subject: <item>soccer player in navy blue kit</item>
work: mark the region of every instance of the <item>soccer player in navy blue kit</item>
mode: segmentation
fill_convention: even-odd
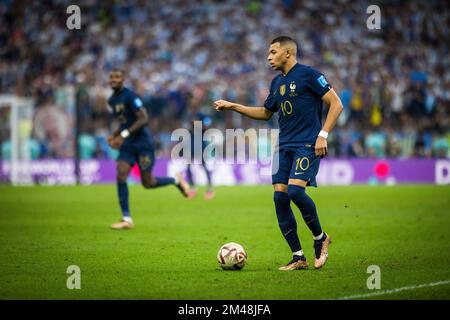
[[[308,265],[304,256],[298,236],[296,220],[290,205],[291,201],[300,209],[303,219],[313,234],[315,255],[314,266],[317,270],[324,265],[328,257],[328,249],[331,242],[331,236],[323,232],[317,213],[315,203],[305,192],[306,186],[317,186],[315,178],[318,172],[320,159],[327,154],[327,140],[328,134],[334,127],[343,108],[338,96],[328,83],[324,75],[311,67],[297,63],[297,44],[292,38],[285,36],[274,38],[269,49],[268,61],[272,69],[282,71],[271,82],[269,94],[263,107],[250,107],[223,100],[219,100],[214,103],[217,111],[228,110],[235,111],[253,119],[262,120],[269,120],[277,111],[280,131],[278,145],[273,162],[272,182],[274,189],[274,202],[279,226],[293,254],[292,260],[286,265],[279,268],[281,270],[291,270],[306,269]],[[329,106],[328,114],[322,127],[322,102]]]
[[[119,150],[119,154],[117,160],[117,189],[119,201],[122,213],[122,217],[121,221],[112,225],[112,229],[130,229],[134,227],[129,208],[129,196],[127,182],[127,178],[134,164],[137,163],[140,170],[142,185],[146,188],[155,188],[170,185],[176,185],[183,195],[187,198],[189,191],[189,187],[180,174],[177,174],[176,178],[168,177],[153,177],[152,172],[155,158],[154,153],[154,149],[151,134],[147,127],[148,121],[148,116],[141,99],[131,90],[123,86],[125,73],[121,70],[113,70],[110,74],[109,83],[113,91],[108,103],[120,124],[119,128],[108,138],[108,142],[111,147]]]
[[[191,144],[191,154],[192,160],[194,157],[195,147],[194,125],[194,121],[200,121],[202,124],[202,144],[201,149],[202,155],[209,143],[203,140],[203,135],[212,122],[211,118],[205,114],[199,111],[194,110],[194,114],[191,116],[192,122],[191,135],[192,139]],[[207,180],[207,189],[204,195],[204,200],[211,200],[215,195],[212,185],[212,180],[211,173],[208,169],[205,160],[202,156],[201,163],[202,167],[205,173]],[[192,172],[192,168],[191,164],[187,164],[187,177],[190,188],[189,195],[190,199],[194,198],[197,194],[195,183]],[[205,156],[210,156],[209,154]],[[196,109],[196,107],[193,108]]]

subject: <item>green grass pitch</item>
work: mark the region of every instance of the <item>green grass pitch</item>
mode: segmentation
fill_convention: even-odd
[[[0,187],[0,299],[282,299],[334,299],[348,296],[374,293],[366,287],[368,265],[378,265],[381,270],[381,290],[386,290],[450,280],[450,186],[402,186],[382,187],[360,186],[311,188],[309,193],[316,202],[322,226],[333,238],[328,262],[322,270],[311,269],[302,271],[282,272],[276,269],[290,259],[290,251],[278,228],[273,202],[271,186],[233,187],[218,187],[216,198],[205,202],[201,196],[191,200],[183,199],[175,188],[171,187],[155,190],[146,190],[139,186],[130,187],[131,207],[136,224],[135,230],[113,231],[108,226],[119,219],[115,185],[80,187]],[[242,271],[222,271],[215,260],[220,245],[232,241],[242,244],[248,253],[248,263]],[[369,298],[378,299],[450,299],[450,283],[418,288]],[[293,207],[296,214],[303,249],[311,265],[313,261],[312,238],[297,209]],[[69,290],[66,286],[68,265],[78,265],[81,270],[81,290]]]

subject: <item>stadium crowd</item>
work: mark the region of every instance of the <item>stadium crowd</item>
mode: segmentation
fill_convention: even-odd
[[[0,94],[9,93],[33,97],[36,106],[33,124],[32,154],[34,158],[65,158],[74,156],[74,116],[78,109],[81,124],[80,149],[82,158],[114,157],[114,152],[106,145],[106,138],[115,125],[106,106],[106,100],[111,92],[107,85],[108,73],[113,66],[127,70],[128,84],[140,94],[151,116],[150,126],[157,143],[159,156],[168,156],[173,143],[170,139],[173,129],[188,126],[194,112],[201,111],[211,116],[215,128],[262,128],[275,125],[276,121],[258,122],[229,113],[216,113],[212,106],[214,100],[220,98],[235,100],[248,105],[262,105],[267,94],[270,81],[276,75],[269,67],[266,60],[268,44],[276,36],[283,34],[294,36],[300,45],[300,63],[311,65],[322,71],[339,94],[344,106],[344,113],[329,139],[330,156],[349,157],[448,157],[450,140],[450,13],[447,0],[381,2],[381,29],[369,30],[366,25],[368,1],[315,1],[271,0],[263,1],[217,0],[185,1],[181,0],[151,1],[78,1],[81,11],[81,30],[69,30],[66,25],[68,0],[33,2],[1,0],[0,8]],[[0,136],[2,159],[9,153],[7,115],[1,111]]]

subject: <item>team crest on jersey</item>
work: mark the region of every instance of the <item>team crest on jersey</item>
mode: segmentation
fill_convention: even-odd
[[[115,108],[116,113],[121,113],[124,109],[124,104],[120,103],[121,104],[117,104],[116,103]]]
[[[289,96],[292,97],[299,95],[296,92],[296,86],[295,81],[292,81],[289,86],[290,90],[290,92]]]
[[[296,87],[295,81],[293,81],[290,83],[290,87],[291,93],[295,91]]]
[[[284,95],[286,91],[286,85],[284,84],[280,86],[279,90],[281,95],[284,96]]]

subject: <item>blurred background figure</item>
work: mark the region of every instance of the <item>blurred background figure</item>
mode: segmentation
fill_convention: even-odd
[[[199,156],[198,159],[201,163],[200,165],[204,172],[207,180],[206,191],[204,195],[204,199],[208,200],[212,199],[215,195],[212,185],[212,178],[211,173],[207,166],[207,160],[215,155],[205,154],[205,150],[210,142],[204,141],[204,134],[207,129],[211,127],[212,123],[211,117],[210,117],[204,113],[198,111],[197,104],[193,103],[193,108],[189,117],[190,118],[191,134],[191,159],[194,159],[195,151],[195,139],[201,140],[201,149],[198,150],[201,151],[201,159]],[[192,164],[188,164],[186,169],[187,173],[187,180],[190,186],[189,197],[190,199],[194,198],[197,194],[197,190],[196,185],[194,178]],[[197,125],[201,125],[201,138],[195,136],[194,123],[197,123]]]

